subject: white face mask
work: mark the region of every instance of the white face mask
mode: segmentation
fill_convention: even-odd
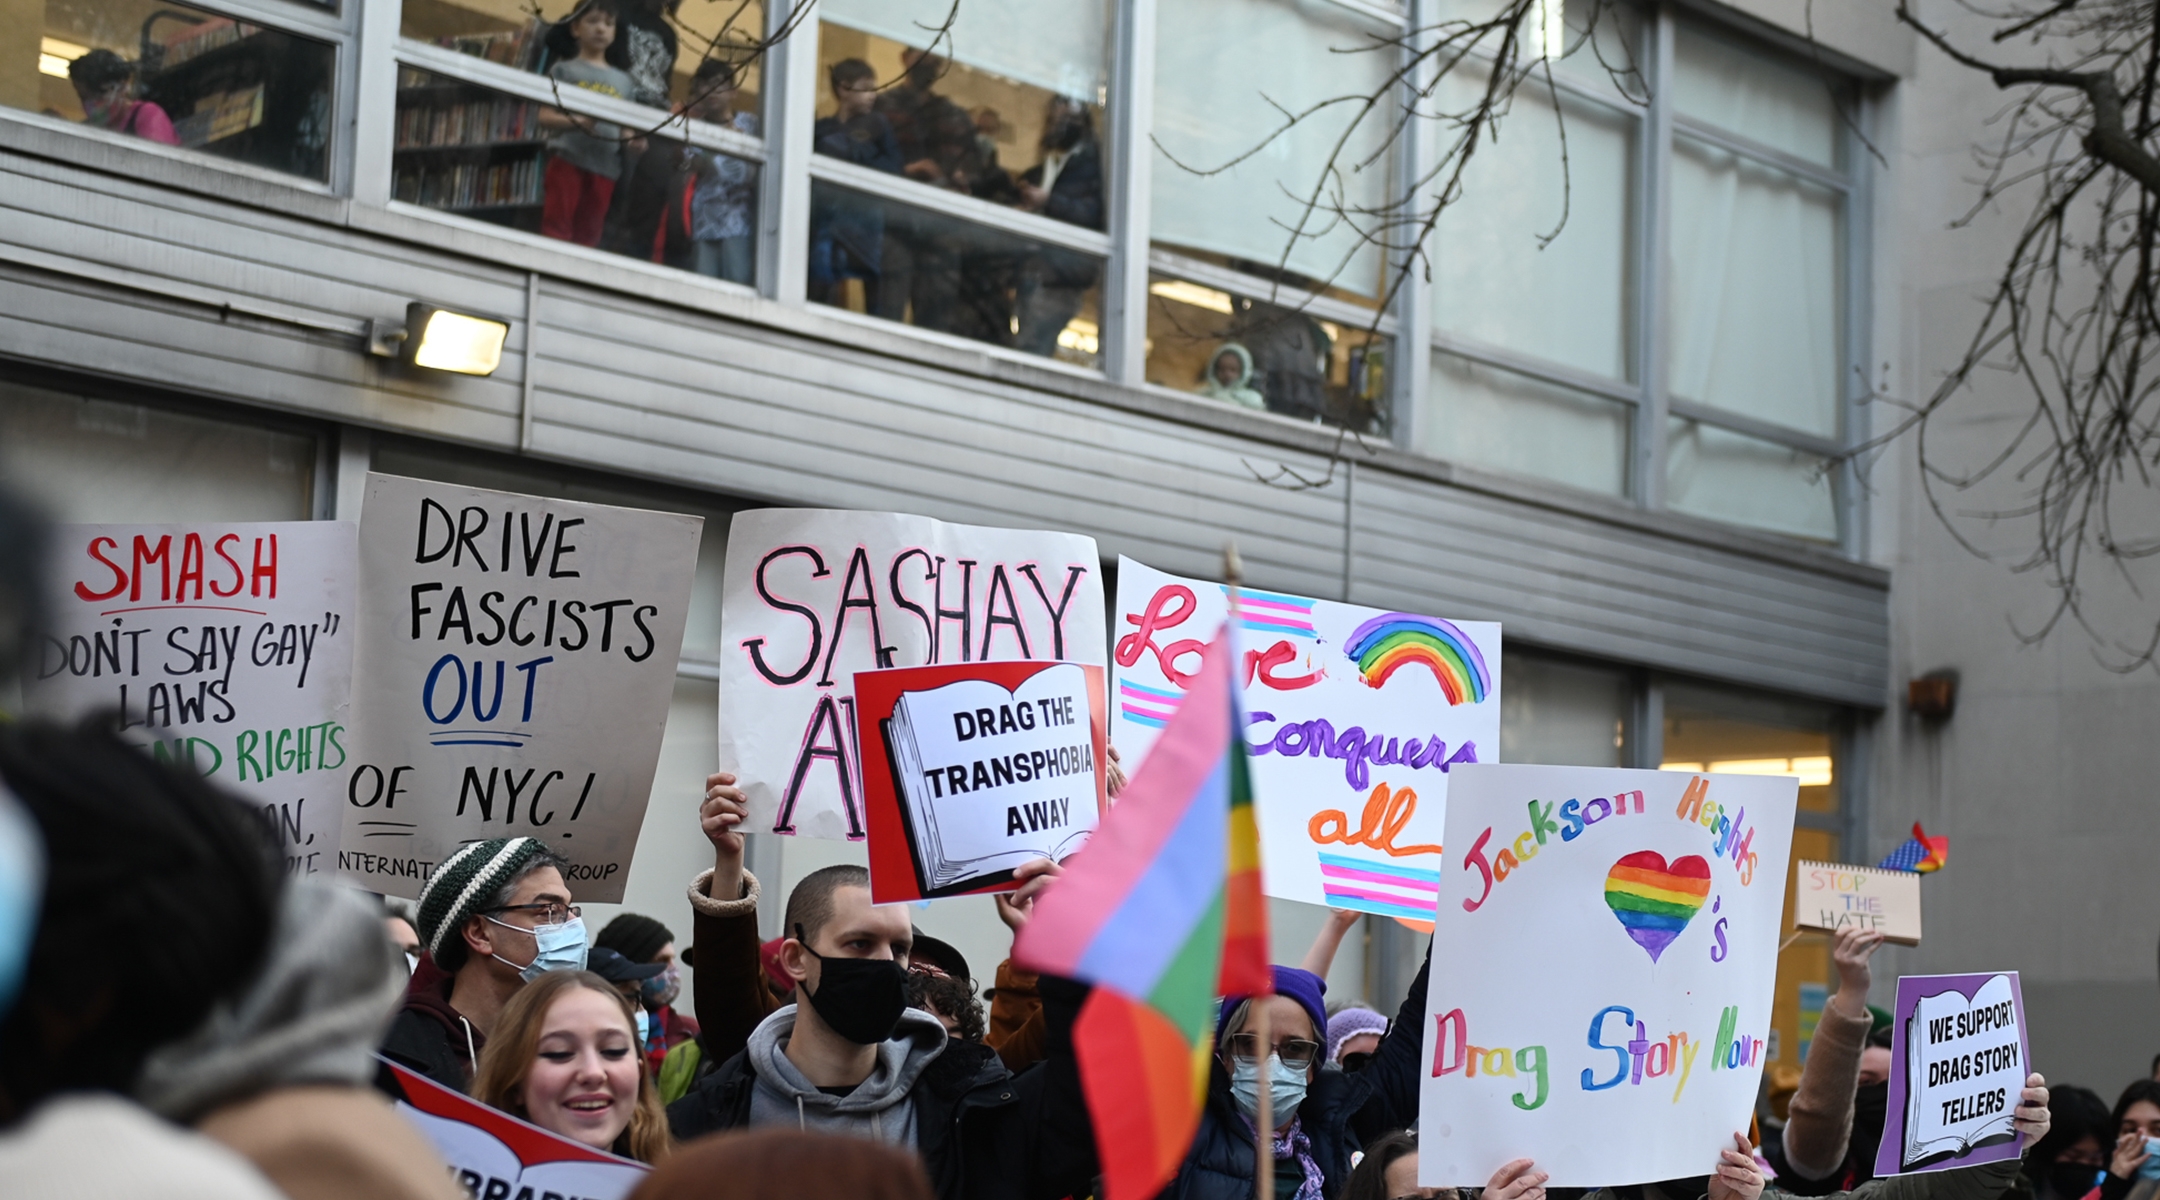
[[[586,965],[587,951],[585,928],[580,916],[573,916],[559,924],[534,926],[529,930],[499,920],[491,916],[486,919],[505,928],[527,931],[535,938],[536,952],[533,962],[521,966],[498,955],[491,956],[518,969],[521,979],[528,983],[548,971],[562,969],[581,969]]]

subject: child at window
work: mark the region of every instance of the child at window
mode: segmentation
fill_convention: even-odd
[[[695,270],[701,274],[746,284],[752,282],[754,272],[753,209],[757,168],[752,163],[724,154],[700,149],[694,169],[696,181],[690,203],[690,226],[695,245]],[[735,112],[736,82],[733,69],[726,62],[710,59],[700,65],[694,77],[688,111],[691,117],[755,136],[760,131],[755,115]]]
[[[862,279],[874,285],[881,275],[884,233],[884,209],[877,201],[836,190],[814,191],[809,271],[810,298],[839,304],[838,286],[846,279]],[[828,74],[836,108],[835,114],[819,119],[813,127],[813,151],[885,172],[900,174],[904,160],[891,124],[873,108],[879,91],[874,70],[865,61],[850,58],[833,64]]]
[[[133,99],[130,94],[136,66],[109,49],[90,49],[69,64],[68,77],[84,109],[86,124],[176,146],[179,140],[168,114],[156,103]]]
[[[618,125],[554,108],[541,108],[538,123],[550,132],[541,233],[548,237],[594,247],[599,242],[616,183],[622,172],[625,140]],[[576,57],[557,63],[548,72],[558,85],[582,88],[628,100],[635,87],[629,75],[607,62],[606,55],[616,36],[618,0],[586,0],[566,22],[578,51]]]

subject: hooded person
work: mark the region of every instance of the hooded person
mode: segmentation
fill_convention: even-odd
[[[906,976],[915,936],[905,907],[872,905],[867,871],[854,865],[823,868],[798,882],[786,905],[780,963],[802,1004],[781,1007],[754,1023],[738,1048],[725,1040],[769,998],[757,953],[755,879],[742,868],[745,797],[729,774],[711,776],[700,822],[715,848],[715,867],[692,882],[694,962],[707,1053],[722,1063],[669,1108],[670,1125],[679,1142],[723,1130],[776,1127],[855,1136],[917,1152],[939,1197],[1050,1198],[1083,1193],[1096,1170],[1093,1138],[1071,1042],[1071,1026],[1087,991],[1071,981],[1043,979],[1048,1051],[1043,1064],[1015,1078],[986,1045],[952,1039],[933,1015],[906,1007]],[[1021,869],[1018,902],[1030,905],[1058,870],[1047,860]]]
[[[399,1002],[407,978],[400,956],[384,935],[379,907],[351,890],[302,876],[285,885],[266,963],[245,990],[216,1006],[194,1033],[151,1054],[135,1091],[151,1111],[177,1123],[193,1126],[249,1159],[292,1200],[454,1200],[460,1194],[432,1146],[369,1085],[376,1071],[375,1047]]]
[[[1265,397],[1250,385],[1255,374],[1251,352],[1239,342],[1224,342],[1211,358],[1200,391],[1204,396],[1259,411],[1266,411]]]
[[[419,899],[415,917],[425,953],[412,977],[403,1003],[380,1047],[386,1057],[455,1090],[466,1091],[479,1052],[504,1005],[527,982],[548,970],[584,967],[587,947],[583,923],[564,880],[566,862],[532,837],[488,839],[465,846],[436,867]]]
[[[594,946],[613,950],[635,964],[658,964],[664,969],[642,980],[638,999],[647,1014],[646,1052],[656,1077],[669,1051],[696,1038],[701,1030],[698,1021],[673,1007],[681,994],[680,962],[674,932],[654,918],[636,913],[622,913],[610,921],[597,936]]]

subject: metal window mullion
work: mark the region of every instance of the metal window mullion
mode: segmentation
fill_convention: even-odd
[[[1119,0],[1113,20],[1112,81],[1109,151],[1110,156],[1109,259],[1102,298],[1102,362],[1109,380],[1134,388],[1145,382],[1149,224],[1152,177],[1152,146],[1148,136],[1152,121],[1157,0]]]
[[[1834,458],[1845,444],[1836,437],[1825,437],[1786,427],[1754,417],[1694,402],[1667,399],[1667,416],[1726,430],[1760,441],[1799,450],[1827,459]]]
[[[187,0],[188,5],[218,15],[232,17],[245,23],[324,41],[338,41],[350,36],[354,25],[354,13],[347,11],[332,13],[314,6],[252,0]],[[347,9],[367,7],[361,0],[352,0]]]
[[[1318,318],[1362,328],[1372,323],[1374,310],[1331,297],[1293,288],[1158,248],[1151,248],[1147,257],[1151,270],[1252,298],[1259,298],[1277,306],[1296,309]],[[1392,337],[1400,331],[1392,315],[1384,315],[1378,325],[1378,332]]]
[[[818,91],[818,23],[814,12],[801,16],[797,28],[768,51],[764,64],[764,128],[767,157],[760,179],[756,276],[761,295],[790,304],[806,304],[810,225],[810,161]],[[774,37],[796,13],[815,0],[775,0],[767,6],[766,38]]]
[[[1649,27],[1650,41],[1643,56],[1650,75],[1651,102],[1638,136],[1637,277],[1635,325],[1638,375],[1642,398],[1636,412],[1630,490],[1636,502],[1647,509],[1664,507],[1668,378],[1667,297],[1669,282],[1672,132],[1670,90],[1674,18],[1670,4],[1662,4],[1653,12]]]
[[[1846,448],[1864,443],[1870,436],[1873,274],[1872,267],[1875,172],[1866,152],[1874,141],[1874,105],[1870,97],[1855,88],[1854,119],[1859,128],[1845,133],[1845,149],[1855,186],[1844,198],[1844,284],[1846,341],[1840,391],[1843,396],[1841,439]],[[1848,556],[1859,560],[1869,553],[1866,495],[1855,460],[1842,459],[1832,479],[1839,516],[1841,545]]]
[[[949,191],[831,157],[813,156],[809,170],[813,177],[914,208],[992,228],[1033,241],[1051,244],[1097,256],[1108,256],[1112,241],[1102,233],[1026,212],[1006,208],[962,193]]]
[[[358,10],[354,37],[342,50],[352,70],[353,84],[349,94],[349,120],[343,123],[345,150],[340,156],[346,164],[345,192],[356,202],[380,207],[392,197],[398,41],[402,14],[401,0],[352,0]]]
[[[1438,352],[1562,388],[1633,406],[1643,403],[1640,386],[1607,379],[1590,373],[1465,339],[1450,333],[1436,331],[1431,334],[1432,347]]]
[[[661,109],[650,108],[576,87],[559,88],[548,75],[518,70],[424,43],[402,40],[396,46],[396,59],[405,64],[526,101],[583,114],[614,123],[628,130],[649,130],[665,127],[666,136],[754,161],[763,161],[768,153],[763,140],[735,130],[702,122],[693,123]]]
[[[1431,382],[1434,323],[1433,284],[1426,276],[1430,238],[1421,237],[1400,249],[1393,267],[1400,279],[1393,310],[1396,334],[1391,357],[1390,436],[1399,447],[1415,450],[1423,444],[1427,394]],[[1437,75],[1438,65],[1429,55],[1417,60],[1402,84],[1403,109],[1412,113],[1398,142],[1395,167],[1406,221],[1416,229],[1436,198],[1435,186],[1426,177],[1433,168],[1432,127],[1417,114]],[[1413,58],[1431,46],[1439,19],[1439,0],[1413,0],[1411,7],[1412,33],[1403,53]]]
[[[1722,130],[1693,118],[1675,114],[1672,119],[1674,129],[1689,138],[1808,180],[1824,187],[1843,193],[1854,188],[1851,174],[1837,171],[1744,137]]]

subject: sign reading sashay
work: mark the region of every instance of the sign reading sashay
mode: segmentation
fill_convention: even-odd
[[[857,841],[867,837],[855,708],[854,672],[943,663],[1056,660],[1103,665],[1103,590],[1096,544],[1082,535],[957,525],[905,514],[806,509],[763,509],[737,513],[730,526],[722,608],[724,644],[719,685],[719,769],[736,774],[749,797],[751,830]]]
[[[360,623],[340,874],[371,890],[415,898],[434,866],[466,842],[495,836],[537,836],[571,863],[570,884],[580,901],[619,902],[655,774],[686,618],[702,520],[696,517],[566,501],[371,473],[360,530]]]

